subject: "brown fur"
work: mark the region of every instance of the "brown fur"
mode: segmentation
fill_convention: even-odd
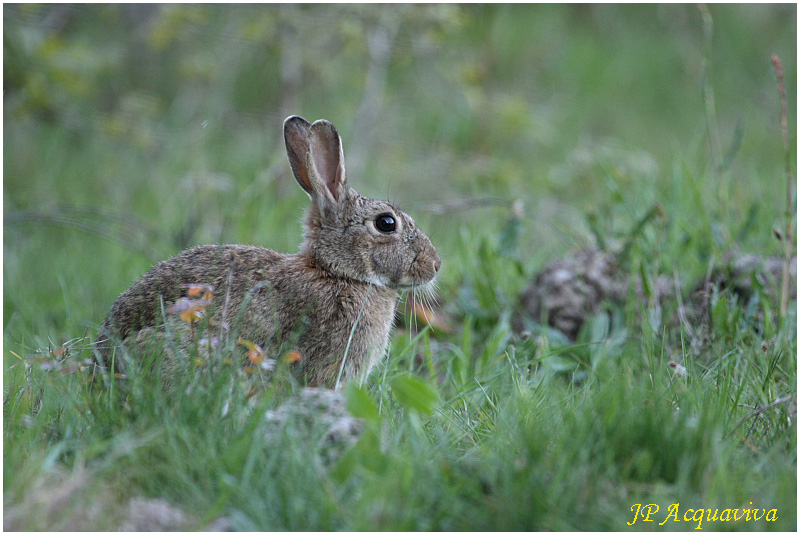
[[[112,345],[109,338],[139,345],[163,337],[161,306],[166,310],[185,293],[185,284],[213,284],[214,296],[208,311],[216,321],[231,322],[231,333],[269,349],[276,349],[283,343],[292,343],[302,357],[301,364],[308,385],[334,386],[352,332],[343,378],[364,377],[386,351],[399,289],[422,286],[433,280],[440,266],[440,258],[428,238],[417,229],[412,219],[389,203],[364,198],[347,186],[341,142],[334,126],[325,120],[310,125],[300,117],[289,117],[283,125],[290,165],[298,182],[312,199],[305,221],[305,241],[298,254],[283,254],[264,248],[242,245],[203,245],[185,251],[156,265],[117,299],[103,325],[97,344],[107,364]],[[180,366],[173,360],[183,358],[192,341],[190,327],[168,314],[167,325],[178,342],[179,354],[166,358],[162,373],[177,374]],[[381,214],[391,214],[397,224],[396,232],[386,233],[379,231],[374,220]]]

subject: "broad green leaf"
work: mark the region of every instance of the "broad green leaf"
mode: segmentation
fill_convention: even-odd
[[[430,414],[439,402],[439,395],[437,390],[433,386],[413,375],[409,374],[403,374],[393,379],[391,383],[392,391],[393,395],[398,402],[405,407],[418,411],[425,414]]]
[[[347,409],[353,416],[373,422],[380,422],[380,414],[377,405],[366,390],[351,383],[346,387],[344,392],[347,402]]]

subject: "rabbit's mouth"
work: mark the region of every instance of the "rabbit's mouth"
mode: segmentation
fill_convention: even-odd
[[[427,281],[416,279],[405,278],[392,286],[395,290],[410,291],[415,292],[420,291],[429,293],[435,289],[436,279],[436,275],[435,275]]]
[[[410,277],[404,277],[398,281],[391,281],[388,277],[381,275],[372,275],[367,282],[379,286],[387,287],[399,291],[427,291],[432,290],[435,286],[435,275],[430,279],[426,281],[412,278]]]

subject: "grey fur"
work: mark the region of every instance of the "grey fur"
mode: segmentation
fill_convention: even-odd
[[[399,290],[426,286],[433,281],[442,261],[427,236],[419,231],[412,219],[390,203],[365,198],[347,186],[341,140],[333,124],[322,119],[312,124],[294,115],[284,121],[284,137],[291,167],[297,181],[312,199],[305,218],[305,240],[298,254],[284,254],[260,247],[241,245],[206,245],[194,247],[156,265],[117,299],[104,323],[97,343],[102,358],[108,363],[114,339],[141,346],[148,341],[165,338],[161,310],[162,299],[166,310],[185,293],[186,284],[212,284],[215,296],[208,309],[214,320],[232,322],[230,331],[267,349],[277,349],[281,343],[294,343],[302,358],[300,362],[308,386],[334,386],[352,330],[352,336],[342,379],[364,377],[386,352]],[[168,350],[162,373],[169,375],[178,373],[180,362],[191,342],[191,328],[173,315],[166,322],[178,347],[178,357]],[[390,214],[396,222],[396,231],[388,234],[379,231],[374,220],[381,214]]]

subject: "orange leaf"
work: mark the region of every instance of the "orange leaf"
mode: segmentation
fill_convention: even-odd
[[[290,363],[296,362],[302,360],[302,356],[299,351],[295,350],[290,350],[283,357],[285,362]]]
[[[187,323],[191,323],[199,321],[205,315],[205,311],[203,306],[193,306],[180,314],[180,318]]]
[[[237,341],[238,344],[245,346],[248,350],[248,356],[249,360],[256,364],[260,363],[264,360],[264,356],[262,348],[256,344],[248,340],[246,340],[240,337]]]
[[[184,284],[183,287],[187,289],[187,296],[194,297],[199,295],[203,293],[205,298],[210,300],[213,296],[213,286],[205,284]]]

